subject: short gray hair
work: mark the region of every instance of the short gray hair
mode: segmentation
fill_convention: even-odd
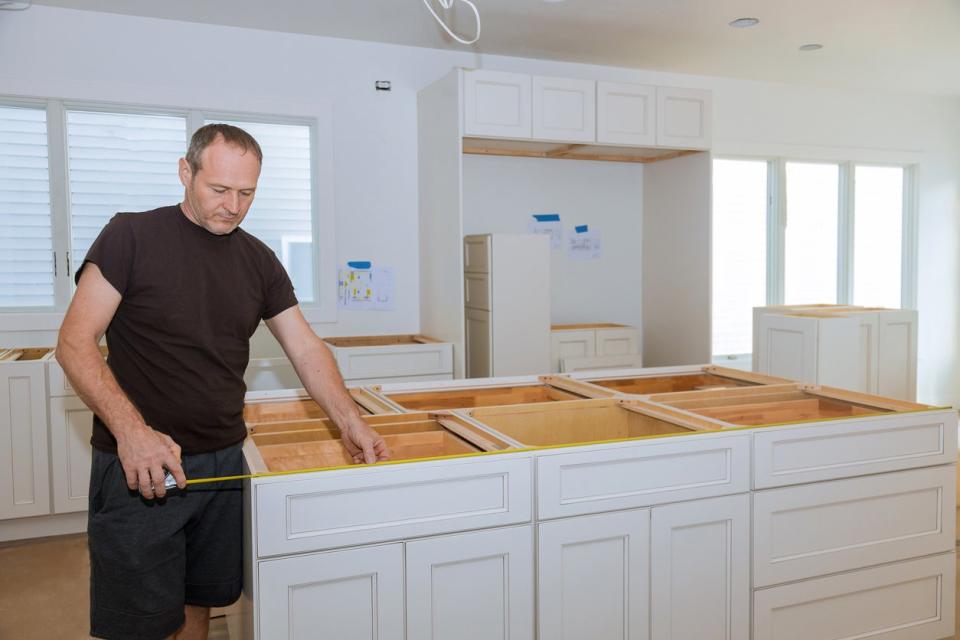
[[[185,158],[194,175],[202,169],[201,158],[202,152],[219,138],[223,139],[225,143],[239,147],[245,152],[252,151],[262,166],[263,155],[261,148],[255,139],[246,131],[238,127],[222,123],[215,123],[202,126],[192,136]]]

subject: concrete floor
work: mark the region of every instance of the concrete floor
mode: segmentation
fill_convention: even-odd
[[[0,638],[23,640],[71,640],[88,638],[89,566],[85,534],[1,544],[0,547]],[[234,611],[213,611],[210,640],[229,640],[228,619],[238,614]],[[957,601],[960,612],[960,578],[958,578]],[[960,638],[960,616],[958,616],[957,633],[955,637]],[[957,511],[958,531],[960,531],[960,510]]]

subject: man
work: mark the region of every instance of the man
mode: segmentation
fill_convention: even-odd
[[[389,458],[384,441],[363,421],[345,388],[332,355],[302,317],[287,273],[269,248],[239,227],[253,201],[262,162],[261,148],[247,132],[225,124],[202,126],[192,138],[186,157],[179,161],[179,177],[186,190],[182,204],[143,213],[115,215],[91,247],[77,276],[77,289],[60,330],[56,356],[82,399],[95,412],[88,529],[91,564],[91,635],[112,639],[207,638],[209,607],[229,605],[239,597],[241,586],[241,494],[237,485],[185,490],[187,477],[216,477],[241,473],[241,443],[246,434],[242,413],[250,338],[263,318],[294,366],[307,391],[335,422],[354,461],[370,463]],[[164,469],[171,471],[181,491],[164,491]],[[105,332],[110,353],[105,364],[97,344]]]

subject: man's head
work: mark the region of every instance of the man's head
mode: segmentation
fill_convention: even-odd
[[[188,218],[212,234],[222,235],[230,233],[240,224],[252,204],[262,161],[262,151],[255,139],[242,129],[226,124],[210,124],[200,128],[193,134],[186,156],[179,161],[179,177],[185,188],[184,211]]]

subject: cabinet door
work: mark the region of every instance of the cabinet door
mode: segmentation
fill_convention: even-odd
[[[617,356],[635,354],[639,353],[639,331],[632,327],[623,327],[621,328],[597,328],[596,333],[596,356]]]
[[[479,70],[464,72],[464,118],[463,122],[464,136],[483,136],[525,138],[531,138],[531,76],[524,74]]]
[[[711,142],[712,97],[710,92],[702,90],[657,87],[657,146],[687,149],[709,149]]]
[[[539,524],[538,567],[539,600],[538,605],[539,640],[645,640],[649,638],[650,536],[650,510],[643,509],[579,517]]]
[[[879,322],[878,315],[873,313],[858,313],[853,315],[859,320],[859,353],[858,362],[859,372],[858,383],[854,390],[872,394],[877,394],[878,370]]]
[[[817,356],[818,352],[817,341],[818,318],[770,314],[764,314],[760,319],[759,353],[754,356],[759,362],[759,372],[803,382],[816,383],[818,367]]]
[[[16,362],[0,364],[0,519],[15,518],[50,514],[50,506],[45,363],[38,362]]]
[[[891,310],[879,312],[878,369],[877,394],[885,396],[915,402],[917,379],[917,312],[910,310]]]
[[[406,564],[407,638],[418,640],[532,640],[534,632],[534,584],[533,535],[531,525],[413,541],[406,544]]]
[[[258,606],[259,617],[258,637],[262,640],[312,640],[320,637],[341,640],[404,640],[403,548],[401,543],[259,562]]]
[[[749,566],[750,548],[750,495],[744,494],[654,507],[651,518],[651,612],[652,640],[737,640],[749,637],[751,592]]]
[[[465,312],[465,334],[467,351],[466,355],[467,367],[467,377],[488,377],[492,375],[491,366],[493,357],[492,350],[492,337],[491,312],[467,308]]]
[[[89,477],[91,465],[91,441],[93,413],[79,398],[75,397],[56,397],[50,399],[50,427],[54,513],[63,513],[87,510],[88,504]]]
[[[596,356],[596,332],[592,329],[585,329],[581,330],[551,331],[551,364],[552,372],[556,373],[561,371],[561,363],[566,358],[590,358]]]
[[[654,115],[655,111],[656,91],[655,87],[642,85],[615,83],[602,81],[597,83],[597,141],[605,143],[653,146],[656,142]]]
[[[593,142],[596,138],[596,111],[595,82],[588,80],[557,78],[534,76],[532,82],[533,94],[532,98],[533,112],[532,130],[534,139],[579,142]]]

